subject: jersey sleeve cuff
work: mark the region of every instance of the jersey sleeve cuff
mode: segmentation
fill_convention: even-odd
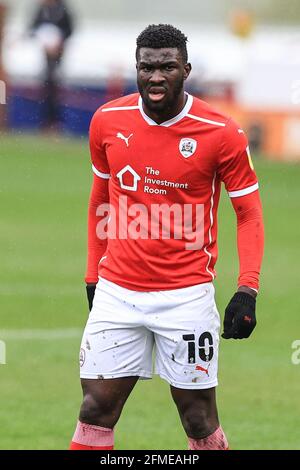
[[[258,183],[255,183],[255,184],[246,188],[240,190],[234,191],[228,191],[228,195],[232,198],[244,196],[249,194],[257,190],[259,187]]]
[[[85,283],[93,284],[97,284],[99,280],[99,278],[98,274],[94,276],[95,275],[91,275],[87,273],[84,279]]]
[[[255,288],[251,286],[247,285],[244,283],[239,285],[238,284],[238,288],[242,287],[246,287],[254,291],[258,294],[259,291],[258,288]]]
[[[98,170],[97,169],[94,165],[92,165],[92,169],[94,173],[95,174],[99,177],[104,179],[108,179],[112,176],[108,173],[103,173]]]

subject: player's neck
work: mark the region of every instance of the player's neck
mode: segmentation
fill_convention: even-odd
[[[145,104],[144,101],[142,105],[144,111],[147,115],[149,117],[158,124],[160,124],[169,120],[173,118],[179,114],[183,109],[187,101],[188,96],[183,90],[182,92],[172,107],[166,107],[166,109],[162,110],[159,112],[154,112],[149,109]]]

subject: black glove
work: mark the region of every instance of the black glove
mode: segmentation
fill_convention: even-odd
[[[231,338],[237,339],[248,338],[256,326],[256,318],[255,313],[256,299],[250,294],[243,292],[236,292],[230,301],[225,311],[224,322],[223,321],[224,329],[222,336],[225,340]]]
[[[90,285],[86,285],[87,299],[88,297],[89,310],[91,311],[93,303],[94,296],[95,294],[96,284],[92,285],[93,284],[88,284]]]

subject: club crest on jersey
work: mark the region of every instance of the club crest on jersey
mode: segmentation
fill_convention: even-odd
[[[184,158],[187,158],[191,156],[195,153],[197,146],[197,141],[191,138],[184,138],[180,140],[179,147],[180,152]]]

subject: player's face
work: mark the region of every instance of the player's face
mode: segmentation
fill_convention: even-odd
[[[168,110],[171,112],[181,105],[184,95],[183,85],[189,74],[191,69],[190,64],[185,64],[182,58],[180,51],[176,48],[164,48],[160,49],[144,48],[140,48],[136,67],[137,69],[137,82],[139,91],[148,110],[154,113],[164,113]]]

